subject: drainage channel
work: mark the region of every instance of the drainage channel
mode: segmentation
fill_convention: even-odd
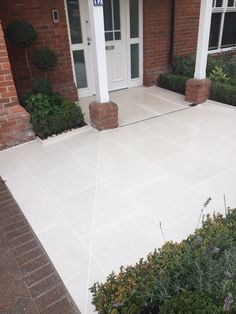
[[[140,120],[133,122],[125,124],[119,126],[120,128],[125,127],[136,124],[138,124],[138,123],[150,120],[158,118],[165,116],[170,115],[177,112],[188,110],[192,108],[193,107],[197,106],[198,105],[194,103],[189,105],[188,106],[188,107],[169,112],[159,115],[158,115],[151,117],[141,120]]]

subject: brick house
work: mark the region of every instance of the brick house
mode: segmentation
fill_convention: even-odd
[[[29,56],[39,47],[46,46],[54,50],[58,56],[59,61],[55,70],[48,75],[55,89],[68,98],[72,100],[96,94],[96,101],[90,105],[91,122],[93,126],[99,129],[109,128],[117,126],[117,106],[109,101],[109,91],[143,85],[147,86],[154,85],[159,74],[170,70],[175,54],[197,53],[195,78],[187,83],[186,96],[190,101],[201,102],[205,100],[208,94],[210,83],[205,77],[206,67],[206,60],[208,53],[217,53],[234,49],[236,45],[236,0],[99,0],[20,0],[12,1],[0,0],[0,149],[8,147],[31,139],[33,135],[29,125],[29,116],[19,104],[18,97],[30,89],[31,81],[25,62],[24,51],[11,45],[4,37],[4,31],[7,25],[14,20],[23,20],[32,24],[37,31],[38,39],[29,51]],[[37,70],[31,65],[34,77],[38,75]]]

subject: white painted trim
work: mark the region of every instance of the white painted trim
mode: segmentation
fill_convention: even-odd
[[[71,61],[71,65],[72,69],[73,77],[74,82],[77,89],[78,92],[76,77],[74,64],[73,60],[73,56],[72,47],[71,38],[69,22],[68,12],[67,8],[67,4],[66,0],[64,0],[64,7],[66,19],[66,24],[68,35],[70,50]]]
[[[90,22],[91,34],[91,41],[93,60],[93,69],[94,75],[96,79],[95,81],[96,91],[96,100],[100,103],[104,103],[109,102],[109,98],[107,76],[107,65],[105,45],[104,28],[104,23],[103,6],[94,6],[92,1],[88,1],[88,6]]]
[[[210,31],[212,12],[212,1],[206,0],[201,0],[200,15],[199,24],[198,37],[197,48],[196,61],[194,77],[196,79],[205,79],[206,77],[206,71],[208,52],[209,39],[210,35]]]
[[[130,38],[130,15],[129,0],[127,0],[126,3],[126,21],[127,41],[127,58],[128,84],[127,88],[135,87],[143,85],[143,0],[139,0],[139,37],[137,38]],[[139,45],[139,78],[131,79],[131,52],[130,45],[136,43],[140,44]]]

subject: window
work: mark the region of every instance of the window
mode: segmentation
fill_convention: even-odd
[[[210,35],[209,46],[209,50],[219,50],[227,48],[236,47],[236,0],[212,0],[212,17]]]

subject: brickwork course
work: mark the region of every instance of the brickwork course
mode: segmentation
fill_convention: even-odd
[[[67,25],[63,0],[55,0],[51,1],[45,0],[22,0],[12,1],[0,0],[0,16],[3,26],[4,31],[9,23],[15,20],[22,20],[31,23],[35,28],[38,37],[36,41],[28,50],[31,69],[33,73],[33,77],[42,76],[42,73],[38,72],[36,68],[32,63],[31,58],[33,52],[42,47],[47,47],[53,50],[58,57],[58,63],[53,71],[48,72],[48,78],[53,84],[54,90],[59,92],[67,98],[71,100],[78,100],[78,96],[77,89],[75,85],[73,77],[71,57]],[[22,95],[31,88],[30,74],[27,68],[25,60],[25,50],[14,46],[7,41],[7,46],[12,69],[18,95]],[[54,24],[52,20],[51,11],[54,8],[58,8],[60,19],[60,23]]]
[[[68,292],[50,260],[36,236],[32,230],[28,222],[9,191],[4,182],[0,176],[0,313],[9,314],[36,314],[40,313],[49,314],[79,314],[79,311]]]
[[[28,141],[35,137],[30,127],[29,120],[29,115],[19,104],[11,69],[11,66],[9,60],[4,37],[2,29],[1,20],[0,23],[0,150],[20,143]]]

